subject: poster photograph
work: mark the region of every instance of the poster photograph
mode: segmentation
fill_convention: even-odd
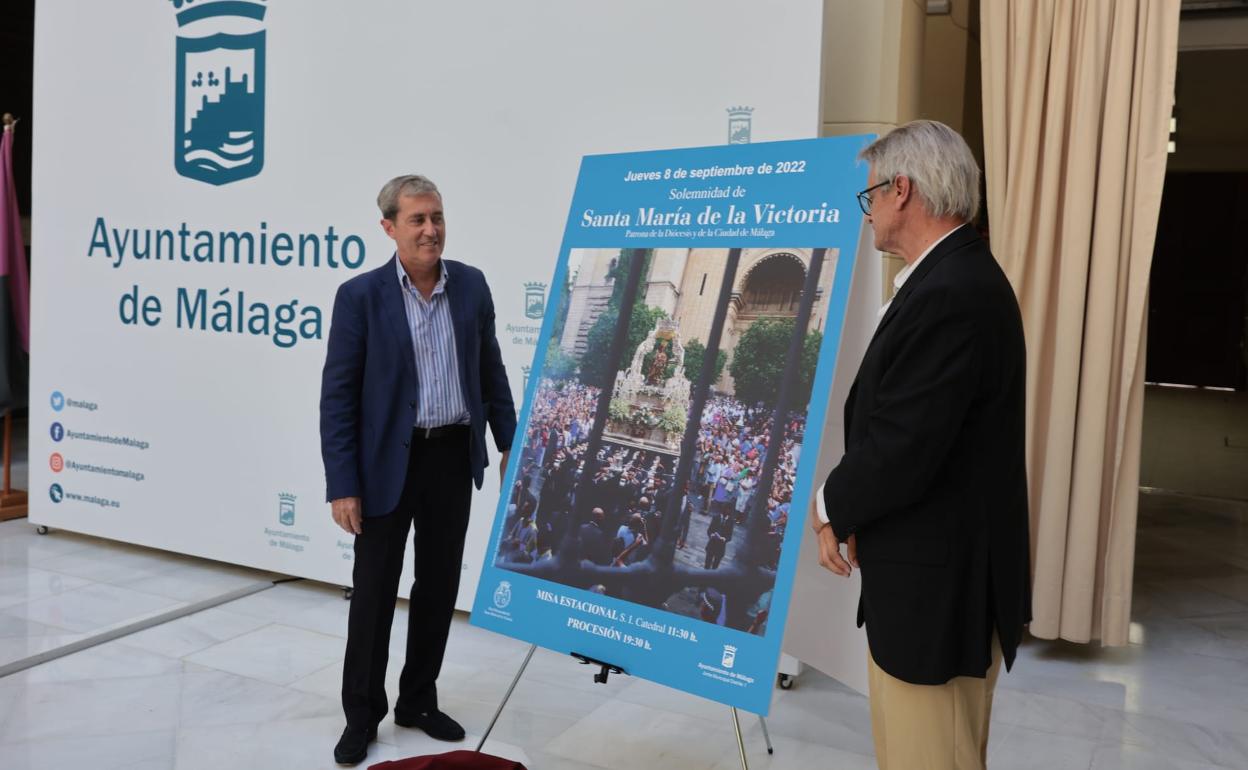
[[[521,470],[512,487],[495,562],[504,569],[533,572],[524,566],[559,561],[570,568],[548,572],[555,582],[759,635],[765,631],[804,438],[811,384],[822,340],[822,317],[811,313],[804,330],[797,368],[784,368],[812,248],[771,248],[740,281],[739,300],[728,305],[720,349],[708,368],[706,345],[728,259],[728,249],[576,250],[570,254],[570,269],[584,275],[555,319],[560,340],[549,350],[519,455]],[[629,259],[644,259],[645,293],[634,306],[620,367],[591,352],[609,347]],[[709,392],[694,436],[691,470],[678,485],[676,475],[688,422],[693,385],[705,376]],[[607,389],[606,418],[595,453],[589,458],[590,438]],[[770,445],[781,442],[769,477],[762,476]],[[776,400],[785,387],[791,395],[785,405]],[[614,288],[605,305],[593,298]],[[835,267],[825,255],[826,276]],[[580,322],[568,327],[569,314]]]
[[[634,674],[759,713],[766,714],[812,479],[819,438],[852,271],[861,219],[853,194],[865,185],[865,171],[854,160],[866,137],[586,157],[581,170],[525,403],[475,605],[473,622],[535,643],[617,665]]]

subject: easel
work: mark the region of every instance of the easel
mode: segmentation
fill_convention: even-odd
[[[475,750],[480,753],[504,708],[521,678],[537,648],[535,643],[529,649],[511,684],[504,695],[489,724],[477,745]],[[600,670],[592,675],[595,683],[606,684],[611,674],[627,675],[626,671],[619,666],[594,659],[578,653],[571,653],[582,665],[598,666]],[[749,770],[737,707],[730,707],[742,769]],[[769,756],[775,753],[770,739],[765,718],[759,715],[760,723]]]
[[[11,487],[12,435],[12,415],[10,410],[5,413],[4,417],[3,440],[3,489],[0,493],[0,522],[27,516],[28,503],[27,494],[24,490],[16,490]],[[6,112],[3,116],[3,132],[13,131],[18,119]]]

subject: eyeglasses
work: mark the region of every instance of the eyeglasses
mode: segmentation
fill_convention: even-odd
[[[872,198],[870,193],[877,189],[885,187],[891,184],[893,180],[888,180],[868,188],[860,192],[856,196],[862,211],[865,215],[870,215],[872,206]]]

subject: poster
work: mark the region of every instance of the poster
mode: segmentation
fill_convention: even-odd
[[[475,624],[549,648],[617,665],[629,673],[760,714],[768,710],[808,500],[816,485],[813,472],[844,318],[862,219],[854,194],[866,186],[866,167],[855,159],[870,137],[855,137],[591,156],[582,162],[512,456],[491,535],[472,616]]]

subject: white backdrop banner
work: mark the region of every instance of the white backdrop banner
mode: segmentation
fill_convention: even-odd
[[[32,522],[344,585],[350,582],[351,539],[333,524],[326,504],[318,434],[319,381],[333,292],[340,283],[387,260],[393,251],[372,201],[387,178],[412,171],[431,176],[443,190],[448,216],[448,256],[484,268],[492,287],[504,357],[518,403],[532,361],[568,202],[582,154],[815,136],[819,122],[821,0],[768,4],[739,0],[597,4],[560,0],[472,3],[156,0],[98,3],[38,0],[36,20],[31,417]],[[475,499],[459,605],[470,606],[498,493],[496,473]]]

